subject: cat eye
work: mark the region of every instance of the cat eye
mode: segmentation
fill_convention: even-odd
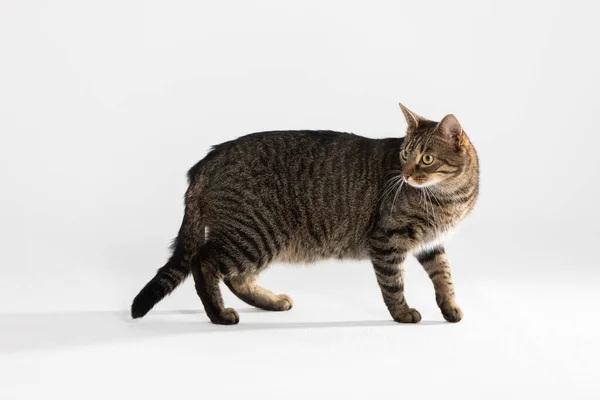
[[[433,162],[434,158],[434,157],[428,154],[424,154],[422,158],[422,162],[427,165],[429,165]]]

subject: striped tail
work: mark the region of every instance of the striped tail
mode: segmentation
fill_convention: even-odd
[[[182,245],[176,239],[175,247],[172,255],[168,261],[146,285],[134,299],[131,308],[131,314],[132,318],[139,318],[144,316],[160,301],[169,294],[186,279],[190,272],[189,263],[184,262]]]
[[[173,244],[173,253],[169,260],[145,286],[134,299],[131,308],[131,315],[133,319],[143,317],[160,301],[184,281],[191,274],[191,266],[205,242],[201,194],[206,183],[200,172],[204,161],[202,160],[188,172],[189,185],[185,198],[186,207],[182,223],[177,237]]]

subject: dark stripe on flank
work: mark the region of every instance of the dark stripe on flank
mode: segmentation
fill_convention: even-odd
[[[229,235],[221,231],[219,234],[219,238],[224,241],[223,249],[228,255],[236,260],[238,264],[236,268],[241,271],[243,264],[244,266],[244,261],[249,261],[256,265],[258,262],[257,255],[252,254],[247,248],[246,246],[241,243],[239,239],[237,240],[232,239]],[[238,251],[244,259],[238,259]],[[235,251],[227,251],[227,246],[231,246],[231,250]]]
[[[260,243],[260,255],[265,256],[268,262],[275,250],[271,244],[271,242],[268,237],[271,231],[265,230],[267,225],[262,223],[253,217],[256,213],[251,213],[249,218],[243,215],[235,215],[231,219],[253,235],[256,235],[255,239]]]
[[[257,238],[253,236],[254,230],[248,227],[242,222],[238,220],[233,219],[231,220],[222,222],[223,226],[228,227],[232,234],[239,237],[238,241],[234,241],[238,248],[245,247],[248,251],[253,252],[254,257],[259,261],[263,252],[263,246],[258,242]]]

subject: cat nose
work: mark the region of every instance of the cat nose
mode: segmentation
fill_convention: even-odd
[[[402,173],[402,178],[406,180],[408,180],[410,178],[410,174],[408,173]]]

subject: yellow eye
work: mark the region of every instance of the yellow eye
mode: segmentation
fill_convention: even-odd
[[[434,158],[434,157],[428,154],[424,154],[422,158],[422,162],[427,165],[429,165],[433,162]]]

